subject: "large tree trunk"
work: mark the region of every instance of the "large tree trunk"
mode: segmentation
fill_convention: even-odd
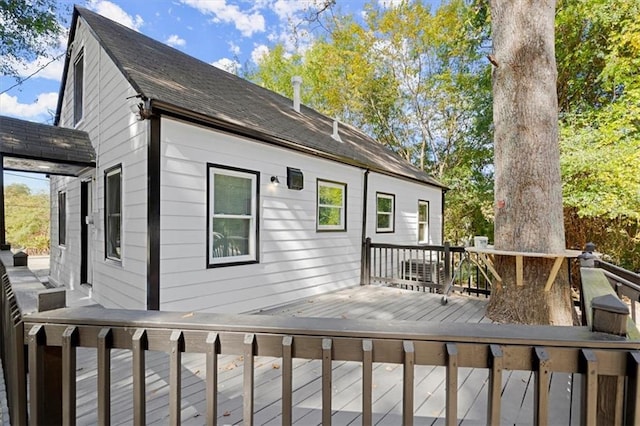
[[[561,181],[559,155],[556,79],[557,75],[554,44],[555,0],[491,0],[492,35],[494,52],[491,58],[493,65],[493,102],[495,166],[495,232],[494,241],[496,249],[521,252],[560,253],[565,250]],[[515,286],[514,257],[496,257],[496,268],[503,278],[503,288],[494,290],[488,313],[495,318],[527,323],[571,324],[571,300],[566,275],[561,270],[551,292],[544,292],[544,286],[554,261],[545,259],[524,257],[525,286]]]

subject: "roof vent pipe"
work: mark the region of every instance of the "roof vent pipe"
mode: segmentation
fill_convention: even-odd
[[[333,124],[333,132],[331,136],[333,139],[339,142],[342,142],[338,130],[338,121],[334,119]]]
[[[291,82],[293,86],[293,107],[296,112],[300,112],[300,87],[302,83],[302,77],[298,76],[293,76],[291,80]]]

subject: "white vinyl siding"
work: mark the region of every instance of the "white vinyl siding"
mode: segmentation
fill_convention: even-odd
[[[344,231],[346,228],[345,215],[346,217],[346,193],[347,189],[346,184],[327,181],[319,179],[317,183],[317,229],[320,231]]]
[[[209,213],[210,227],[208,247],[209,251],[209,266],[235,265],[241,263],[258,261],[256,250],[257,226],[258,173],[244,170],[229,169],[223,166],[209,165]]]
[[[74,126],[74,58],[69,62],[70,67],[62,96],[62,106],[59,125],[68,128],[74,127],[87,132],[98,156],[98,167],[77,178],[57,176],[51,176],[51,198],[56,201],[57,191],[65,191],[67,203],[67,225],[66,246],[60,250],[57,246],[52,246],[50,278],[52,282],[72,288],[80,288],[80,264],[81,256],[80,223],[81,180],[92,179],[93,223],[89,227],[88,236],[91,240],[91,256],[94,260],[92,297],[98,304],[111,308],[146,309],[147,255],[147,173],[148,121],[139,121],[132,109],[139,100],[134,97],[137,93],[111,60],[108,54],[101,48],[81,17],[75,32],[73,56],[81,47],[83,54],[83,107],[82,120]],[[120,261],[107,260],[105,233],[105,206],[104,172],[119,164],[122,168],[122,180],[121,257]],[[51,234],[52,242],[57,240],[57,211],[52,209]]]
[[[383,193],[376,193],[376,233],[390,233],[394,232],[395,220],[395,195]]]

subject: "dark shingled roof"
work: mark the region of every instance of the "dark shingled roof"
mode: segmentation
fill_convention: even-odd
[[[95,167],[95,151],[86,132],[31,122],[8,117],[0,116],[0,150],[4,158],[4,165],[6,169],[54,174],[71,175],[76,176],[88,167]]]
[[[150,100],[152,107],[199,117],[221,128],[256,138],[265,142],[278,144],[387,174],[399,176],[441,187],[440,183],[357,129],[341,123],[339,127],[341,142],[335,140],[331,137],[334,120],[302,105],[299,113],[293,110],[291,100],[192,57],[99,15],[84,8],[76,7],[73,22],[77,22],[78,14],[84,19],[107,53],[123,73],[135,90]]]

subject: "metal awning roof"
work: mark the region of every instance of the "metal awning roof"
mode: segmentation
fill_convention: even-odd
[[[96,157],[94,149],[87,133],[83,131],[36,123],[4,116],[0,116],[0,153],[3,157],[3,166],[5,170],[9,170],[44,173],[51,175],[57,175],[78,176],[90,168],[95,168]]]

